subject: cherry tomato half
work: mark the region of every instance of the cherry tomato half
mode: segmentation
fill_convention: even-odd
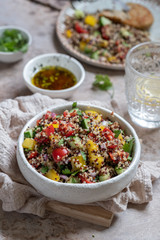
[[[53,150],[52,155],[53,158],[56,163],[57,163],[63,160],[64,157],[68,155],[69,152],[67,148],[63,147],[59,147],[61,148],[57,148]]]

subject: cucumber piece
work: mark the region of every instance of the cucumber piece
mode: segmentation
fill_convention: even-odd
[[[110,179],[110,174],[109,173],[104,175],[99,176],[99,181],[104,181]]]
[[[92,59],[97,60],[98,60],[99,56],[99,51],[95,51],[97,52],[94,52],[91,56]]]
[[[100,23],[102,26],[109,25],[113,22],[109,19],[103,16],[101,17],[100,18]]]
[[[79,148],[83,148],[83,144],[81,143],[81,139],[78,137],[74,136],[74,137],[69,138],[68,143],[71,147],[72,149]]]
[[[118,175],[124,172],[126,170],[121,167],[120,168],[116,167],[115,166],[115,170]]]
[[[58,146],[60,146],[64,143],[64,139],[63,138],[58,142]]]
[[[99,31],[95,31],[93,34],[95,37],[100,36],[101,36],[101,33]]]
[[[74,14],[77,19],[81,19],[84,18],[85,15],[83,11],[76,9],[74,13]]]
[[[123,28],[121,28],[120,32],[123,37],[128,37],[132,34],[130,32]]]
[[[84,51],[86,54],[90,54],[94,53],[93,48],[91,45],[87,45],[84,49]]]
[[[24,138],[33,138],[33,129],[28,129],[28,130],[24,132]]]
[[[73,177],[69,178],[70,179],[66,182],[69,183],[80,183],[80,181],[78,177]]]
[[[81,125],[83,129],[89,129],[89,127],[88,122],[91,120],[87,119],[82,119]]]

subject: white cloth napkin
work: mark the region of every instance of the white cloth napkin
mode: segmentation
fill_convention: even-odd
[[[35,95],[24,97],[18,97],[13,100],[10,99],[0,103],[0,200],[2,200],[2,207],[4,211],[14,211],[26,213],[30,213],[41,216],[41,217],[45,215],[46,205],[50,200],[40,194],[25,180],[18,167],[16,157],[16,143],[21,130],[27,121],[39,112],[52,106],[62,105],[68,101],[60,99],[54,99],[38,94],[33,94]],[[122,192],[105,201],[94,203],[102,207],[115,213],[116,212],[124,211],[126,209],[129,202],[139,204],[151,201],[153,193],[152,190],[152,182],[160,177],[160,164],[151,161],[143,162],[143,158],[133,181]],[[95,105],[111,108],[108,104],[103,104],[97,101],[89,102]]]

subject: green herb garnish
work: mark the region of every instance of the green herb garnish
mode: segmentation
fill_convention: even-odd
[[[47,172],[48,171],[48,167],[46,166],[42,166],[40,170],[43,174]]]
[[[124,151],[129,153],[131,155],[133,149],[134,143],[134,138],[130,138],[132,139],[127,140],[125,144],[123,145],[123,149]]]
[[[95,81],[93,82],[93,86],[100,89],[100,90],[107,91],[111,89],[114,90],[112,82],[110,80],[108,76],[109,75],[103,75],[99,74],[95,76]],[[114,93],[114,91],[113,91],[111,95],[111,99],[113,97]]]
[[[86,162],[87,158],[85,152],[84,153],[81,149],[80,152],[82,156],[82,157]]]
[[[21,31],[14,29],[6,29],[2,34],[0,38],[0,51],[5,52],[13,52],[20,51],[24,53],[28,50],[28,40],[22,35]]]
[[[58,146],[60,146],[64,143],[64,139],[63,138],[58,142]]]
[[[72,107],[72,109],[77,108],[77,102],[73,102]]]
[[[66,168],[62,170],[62,174],[66,175],[70,175],[72,172],[67,168]]]
[[[119,138],[117,137],[121,134],[121,130],[115,130],[113,131],[115,134],[115,138]]]

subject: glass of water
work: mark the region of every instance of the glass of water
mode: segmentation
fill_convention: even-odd
[[[125,88],[129,114],[133,122],[143,127],[151,128],[155,128],[160,127],[160,42],[147,42],[134,46],[128,53],[126,58],[125,71]]]

